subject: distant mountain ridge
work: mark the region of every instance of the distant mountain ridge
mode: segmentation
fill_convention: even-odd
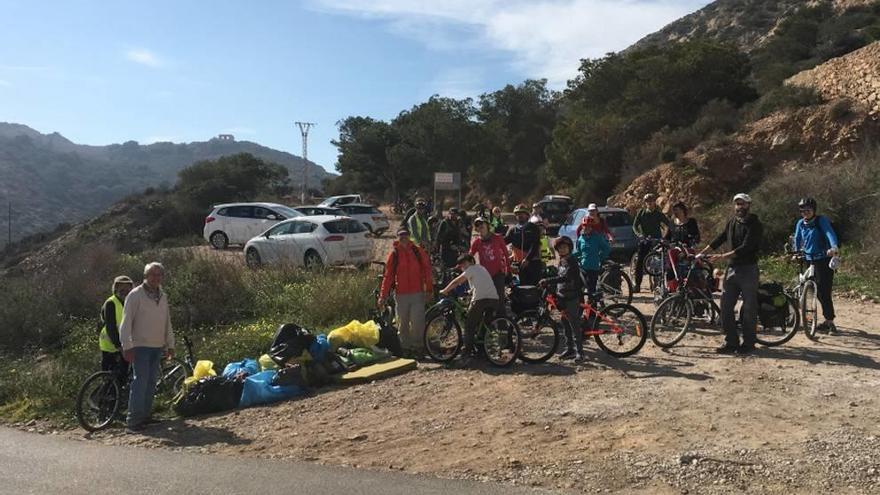
[[[301,186],[304,165],[308,175],[308,183],[311,188],[320,188],[323,180],[332,175],[313,162],[306,163],[301,157],[246,141],[212,139],[208,141],[179,144],[166,142],[142,145],[134,141],[103,146],[80,145],[72,142],[57,132],[44,134],[22,124],[0,122],[0,200],[5,214],[6,203],[11,203],[13,211],[13,238],[17,239],[29,234],[49,230],[62,223],[75,223],[96,215],[123,197],[150,187],[172,187],[179,170],[197,161],[215,159],[222,156],[245,152],[289,168],[291,185]],[[4,235],[6,221],[0,221]],[[7,241],[3,235],[0,246]]]

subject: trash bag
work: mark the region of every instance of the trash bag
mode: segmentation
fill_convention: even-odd
[[[380,318],[375,321],[379,326],[379,340],[376,345],[380,348],[386,349],[393,355],[397,357],[401,357],[403,353],[398,331],[395,327],[384,320]]]
[[[185,380],[184,384],[188,386],[198,381],[200,379],[217,375],[213,368],[214,364],[212,361],[206,360],[198,360],[193,370],[193,375]]]
[[[310,334],[307,330],[294,324],[288,323],[280,326],[274,338],[268,354],[271,358],[278,366],[282,366],[293,360],[302,358],[315,340],[315,336]]]
[[[328,334],[328,339],[332,348],[337,349],[343,346],[368,348],[377,344],[379,340],[379,326],[373,321],[369,321],[365,323],[354,320],[348,324],[332,331]]]
[[[354,348],[356,349],[351,349],[350,354],[351,357],[358,366],[363,366],[374,363],[378,360],[370,349],[362,348]]]
[[[272,359],[268,354],[263,354],[259,359],[259,364],[262,371],[278,369],[278,366]]]
[[[295,385],[301,388],[306,389],[308,385],[302,374],[303,365],[295,365],[279,369],[273,378],[271,384],[275,386],[286,386]]]
[[[245,379],[239,402],[239,407],[247,407],[286,400],[305,393],[304,389],[298,386],[294,385],[281,386],[277,385],[272,385],[277,372],[272,370],[260,372]]]
[[[199,379],[182,390],[175,401],[174,409],[177,414],[183,417],[189,417],[226,411],[234,409],[238,406],[242,394],[243,384],[240,380],[229,379],[221,376],[208,376]]]
[[[245,359],[244,361],[229,363],[224,369],[222,376],[229,378],[239,375],[250,376],[260,372],[261,370],[260,366],[256,360],[250,359]]]
[[[323,361],[327,353],[331,351],[331,347],[327,337],[323,335],[318,335],[309,347],[308,354],[310,358],[316,361]]]

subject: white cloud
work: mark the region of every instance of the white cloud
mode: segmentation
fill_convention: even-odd
[[[165,61],[152,51],[144,48],[134,48],[126,51],[125,56],[128,60],[148,67],[157,68],[165,65]]]
[[[440,96],[461,99],[470,97],[475,98],[482,93],[485,92],[482,83],[484,79],[485,71],[477,67],[456,67],[444,70],[437,74],[426,89],[425,92],[429,94],[439,94]]]
[[[622,50],[645,35],[707,4],[709,0],[448,0],[441,2],[422,0],[313,0],[313,5],[322,11],[385,21],[392,32],[418,40],[432,49],[500,50],[512,54],[512,66],[533,78],[548,78],[552,85],[558,87],[577,73],[580,59],[602,56],[608,52]]]

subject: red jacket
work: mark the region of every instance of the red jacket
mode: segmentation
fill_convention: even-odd
[[[613,235],[612,235],[605,219],[604,218],[600,218],[597,225],[597,221],[588,216],[586,216],[577,229],[576,233],[578,238],[580,237],[584,224],[590,222],[593,226],[593,230],[598,232],[604,235],[609,241],[613,241]]]
[[[491,277],[499,273],[509,273],[509,261],[507,247],[503,237],[497,234],[491,234],[490,241],[485,241],[480,237],[475,238],[472,242],[469,252],[472,255],[479,256],[479,264],[486,268]]]
[[[400,246],[398,241],[394,241],[394,249],[389,253],[386,262],[380,297],[387,298],[393,286],[396,293],[401,295],[414,294],[421,292],[428,293],[433,291],[432,270],[429,255],[419,246],[411,243],[410,247],[405,249]]]

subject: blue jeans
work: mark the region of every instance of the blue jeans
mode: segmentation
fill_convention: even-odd
[[[160,364],[163,353],[163,348],[136,347],[132,349],[134,353],[133,376],[130,386],[130,394],[128,408],[127,422],[128,426],[136,426],[147,420],[150,416],[157,383]]]

